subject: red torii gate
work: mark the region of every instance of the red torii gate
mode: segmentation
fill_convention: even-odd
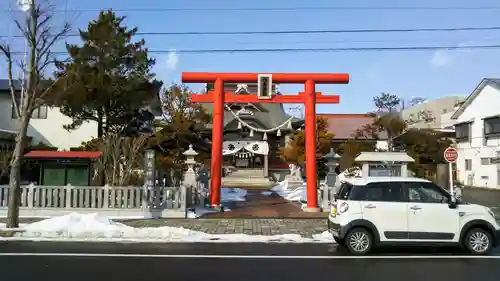
[[[316,112],[315,107],[316,103],[326,103],[339,104],[339,96],[327,95],[315,91],[315,84],[349,84],[349,74],[289,73],[268,73],[264,74],[252,73],[222,73],[200,72],[182,72],[182,83],[214,83],[214,89],[206,94],[191,95],[191,103],[213,103],[213,117],[211,170],[210,205],[220,207],[220,197],[222,170],[223,121],[225,103],[304,103],[305,109],[305,143],[306,147],[305,158],[306,164],[307,204],[305,211],[315,212],[319,211],[317,199],[317,176],[316,153]],[[296,95],[273,95],[263,99],[256,95],[240,95],[224,91],[224,83],[257,83],[260,75],[266,75],[272,79],[272,83],[281,84],[304,84],[304,91]]]

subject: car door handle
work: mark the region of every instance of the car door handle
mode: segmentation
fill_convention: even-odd
[[[423,208],[416,206],[415,206],[411,206],[410,209],[413,210],[419,210]]]
[[[370,209],[376,208],[376,206],[371,204],[367,205],[366,204],[365,208]]]

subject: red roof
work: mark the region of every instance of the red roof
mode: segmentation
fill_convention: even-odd
[[[368,114],[318,114],[317,117],[322,117],[326,119],[328,123],[328,131],[335,134],[335,137],[332,139],[354,139],[353,135],[357,129],[360,129],[364,126],[373,123],[374,118]]]
[[[102,152],[96,151],[98,152],[90,151],[51,151],[37,150],[33,150],[23,156],[26,158],[69,158],[76,159],[74,158],[87,159],[92,159],[99,158],[102,154]]]

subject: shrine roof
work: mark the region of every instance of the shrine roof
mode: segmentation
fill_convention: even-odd
[[[336,139],[338,140],[353,139],[355,133],[358,129],[362,129],[366,125],[372,124],[374,120],[373,116],[369,114],[318,114],[318,117],[322,117],[326,119],[328,123],[328,131],[335,134],[334,140]],[[381,137],[384,138],[384,136]]]
[[[254,120],[254,123],[263,129],[268,129],[277,127],[287,121],[291,116],[286,113],[282,104],[274,103],[261,103],[253,105],[258,109],[253,111],[253,115],[242,118],[248,120]],[[231,125],[236,119],[231,113],[226,110],[224,116],[224,127]],[[257,90],[256,84],[248,84],[245,92],[240,92],[240,94],[254,94]],[[238,84],[230,84],[225,85],[224,90],[228,92],[238,93]],[[211,115],[213,112],[213,104],[206,103],[202,105]],[[298,118],[293,117],[291,121],[292,123],[303,122],[303,120]],[[207,128],[211,128],[211,124],[207,124]],[[276,85],[273,85],[275,90],[277,89]]]
[[[99,158],[102,154],[102,152],[96,151],[51,151],[37,150],[33,150],[24,155],[25,158],[38,159],[69,159],[67,158],[76,159],[94,159]]]

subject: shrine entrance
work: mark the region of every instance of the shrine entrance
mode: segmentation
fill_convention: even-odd
[[[223,154],[224,162],[228,162],[235,167],[240,168],[264,168],[264,162],[268,160],[264,158],[268,155],[269,150],[269,146],[267,142],[263,141],[224,141],[223,146]]]
[[[339,96],[333,95],[325,95],[315,90],[315,84],[349,84],[349,74],[318,74],[296,73],[274,73],[270,74],[244,73],[213,73],[183,72],[182,77],[182,83],[214,83],[213,89],[206,94],[191,95],[191,103],[213,103],[212,140],[211,176],[210,195],[210,204],[214,207],[220,207],[220,196],[222,177],[222,167],[224,151],[223,131],[224,119],[224,110],[225,104],[238,103],[303,103],[305,108],[305,127],[306,137],[305,141],[306,151],[305,155],[306,161],[307,207],[304,211],[316,212],[320,210],[318,207],[317,186],[316,143],[316,103],[323,103],[339,104]],[[258,95],[239,95],[229,92],[224,92],[224,83],[258,83]],[[273,83],[278,84],[304,84],[304,92],[300,92],[298,95],[274,94],[272,88]],[[244,149],[255,154],[251,149]]]

